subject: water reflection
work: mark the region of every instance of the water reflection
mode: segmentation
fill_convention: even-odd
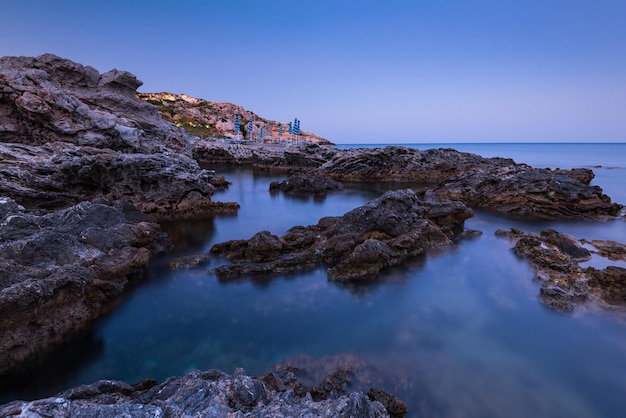
[[[32,365],[28,370],[18,373],[4,376],[0,383],[0,404],[17,399],[32,399],[45,397],[67,388],[67,382],[72,380],[76,370],[89,364],[98,361],[104,351],[104,342],[101,337],[96,336],[93,330],[88,330],[75,336],[65,343],[50,352],[36,364]]]
[[[83,348],[91,356],[70,356],[57,362],[64,373],[49,374],[41,367],[41,381],[49,395],[58,389],[106,378],[135,382],[151,377],[160,380],[195,369],[219,368],[227,372],[243,366],[249,374],[261,374],[294,357],[360,359],[365,369],[380,372],[372,381],[408,401],[411,416],[437,417],[620,416],[626,406],[626,326],[618,317],[596,314],[564,315],[545,309],[537,300],[540,285],[532,281],[533,270],[511,252],[511,242],[493,235],[496,230],[516,227],[527,232],[553,227],[577,238],[622,240],[626,233],[624,222],[538,222],[479,211],[466,222],[467,228],[482,230],[484,235],[472,241],[461,241],[451,249],[414,258],[406,265],[385,270],[377,282],[353,285],[328,282],[324,268],[227,283],[218,281],[209,269],[227,261],[212,257],[206,266],[171,271],[166,261],[173,255],[167,253],[150,264],[146,278],[111,314],[97,322]],[[212,244],[233,239],[247,239],[264,228],[279,236],[295,225],[312,225],[324,216],[339,216],[374,198],[390,187],[397,188],[402,185],[350,185],[320,201],[294,199],[269,195],[269,182],[284,178],[276,175],[257,175],[240,168],[224,174],[233,184],[225,191],[216,193],[215,200],[240,202],[241,208],[237,216],[165,225],[180,254],[206,253]],[[42,396],[26,387],[14,397]]]

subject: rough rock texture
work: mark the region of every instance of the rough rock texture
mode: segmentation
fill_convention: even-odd
[[[72,207],[40,216],[29,214],[13,200],[0,197],[0,353],[0,373],[16,367],[89,324],[106,309],[125,289],[130,274],[146,266],[152,254],[169,246],[169,240],[152,219],[125,202],[84,202]]]
[[[610,198],[603,194],[600,187],[581,183],[572,176],[545,169],[531,169],[523,164],[492,169],[488,171],[477,169],[470,173],[450,177],[440,183],[433,189],[427,192],[427,197],[455,199],[461,200],[469,206],[520,215],[549,219],[601,219],[617,216],[623,206],[611,202]]]
[[[342,189],[343,185],[340,183],[331,179],[324,178],[323,176],[311,176],[304,174],[295,174],[284,180],[279,182],[277,181],[270,183],[269,190],[272,192],[282,192],[286,194],[303,195],[313,195],[320,196],[324,195],[328,192]]]
[[[112,418],[121,416],[134,418],[163,417],[361,417],[390,417],[383,405],[359,391],[344,395],[340,387],[315,400],[310,391],[296,391],[293,387],[302,387],[292,373],[286,385],[275,372],[262,378],[254,378],[246,375],[244,369],[237,369],[232,376],[217,370],[193,371],[182,377],[170,378],[158,385],[155,381],[145,381],[133,386],[123,382],[106,380],[72,389],[50,398],[30,402],[16,401],[0,407],[0,417],[87,417]],[[385,399],[386,392],[374,388],[371,396]],[[397,401],[391,407],[401,411],[401,404]],[[333,382],[332,377],[324,382],[329,389]],[[400,418],[404,414],[394,414]]]
[[[164,119],[173,122],[182,127],[191,135],[197,137],[226,137],[233,138],[237,135],[234,131],[236,114],[239,114],[240,122],[239,138],[260,140],[260,129],[264,132],[263,141],[270,142],[281,140],[286,141],[290,140],[287,127],[288,123],[268,120],[263,118],[241,106],[225,102],[208,101],[183,94],[163,93],[140,93],[138,97],[156,106]],[[323,145],[332,145],[331,142],[312,133],[302,131],[298,140],[305,142],[317,143]],[[251,118],[253,122],[253,133],[249,135],[247,128]],[[282,137],[278,134],[281,123],[284,131]]]
[[[525,234],[516,228],[509,231],[496,231],[498,235],[507,236],[516,242],[513,251],[519,256],[528,260],[535,268],[535,279],[541,282],[540,300],[548,306],[555,309],[570,312],[579,307],[585,306],[624,310],[626,306],[626,268],[610,265],[603,269],[597,269],[593,267],[581,267],[580,263],[588,261],[595,257],[604,257],[614,261],[626,261],[626,245],[618,242],[597,240],[591,241],[577,240],[569,235],[550,229],[537,234],[533,233]]]
[[[611,202],[598,186],[589,186],[594,174],[590,169],[556,170],[534,168],[524,164],[517,164],[511,159],[483,157],[450,149],[437,149],[421,150],[395,146],[341,150],[313,145],[275,148],[265,148],[200,142],[194,145],[194,157],[205,163],[219,163],[244,164],[293,172],[306,172],[311,175],[319,175],[341,181],[409,181],[428,185],[427,198],[459,200],[472,207],[540,218],[601,219],[618,215],[623,206]]]
[[[97,70],[46,53],[39,57],[0,57],[0,195],[8,196],[27,207],[49,209],[66,207],[94,197],[104,197],[109,200],[123,199],[131,202],[143,211],[162,217],[194,217],[215,209],[210,199],[214,189],[210,182],[211,174],[201,168],[191,157],[191,147],[181,129],[162,120],[154,106],[136,98],[136,88],[142,84],[131,73],[115,70],[100,74]]]
[[[314,144],[285,145],[257,144],[233,144],[229,143],[199,140],[193,143],[193,155],[195,159],[204,164],[218,164],[249,165],[259,168],[266,168],[288,172],[300,172],[315,169],[322,165],[339,151],[331,147]]]
[[[368,361],[353,354],[337,354],[318,358],[306,355],[296,355],[286,359],[261,378],[269,389],[278,390],[291,389],[296,395],[305,396],[308,392],[313,399],[324,399],[353,391],[367,392],[368,397],[381,403],[385,408],[391,417],[403,417],[409,411],[406,403],[396,396],[382,389],[376,388],[392,381],[398,386],[398,376],[389,370],[381,370],[375,367]]]
[[[328,267],[328,279],[340,281],[375,277],[381,269],[402,263],[409,257],[423,253],[427,249],[449,246],[463,230],[464,220],[474,215],[472,211],[460,202],[423,201],[411,190],[389,191],[379,198],[340,217],[327,217],[320,220],[317,225],[291,228],[284,236],[279,238],[267,231],[259,232],[248,240],[235,240],[215,245],[210,249],[213,253],[224,254],[236,264],[221,266],[215,269],[216,274],[222,278],[254,273],[258,274],[282,272],[305,268],[318,263],[325,263]]]

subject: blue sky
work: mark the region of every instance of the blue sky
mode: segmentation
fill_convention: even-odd
[[[0,0],[0,55],[34,56],[49,52],[104,71],[114,68],[130,71],[145,83],[139,90],[145,92],[168,91],[207,99],[237,103],[264,117],[287,122],[298,116],[304,130],[314,132],[337,143],[535,142],[626,142],[626,0],[402,0],[398,1],[284,0],[165,1],[109,0],[105,2],[50,0]]]

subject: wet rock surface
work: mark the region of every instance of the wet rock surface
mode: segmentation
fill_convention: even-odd
[[[291,390],[299,396],[305,396],[308,392],[313,399],[326,399],[354,391],[366,392],[369,399],[378,401],[383,405],[391,417],[404,417],[408,412],[408,406],[403,400],[379,387],[392,381],[397,382],[398,376],[387,370],[380,370],[364,359],[353,354],[338,354],[318,358],[306,355],[296,355],[286,359],[261,378],[268,388],[281,387]]]
[[[47,210],[64,208],[85,200],[101,197],[111,200],[123,199],[131,202],[141,210],[163,218],[196,217],[213,210],[223,210],[222,206],[214,207],[210,198],[214,190],[211,173],[201,169],[191,157],[191,147],[181,129],[162,120],[156,108],[136,97],[136,90],[142,83],[133,75],[124,71],[114,70],[101,74],[97,70],[50,54],[37,57],[0,57],[0,196],[8,196],[24,206]]]
[[[291,371],[272,372],[260,378],[248,377],[243,369],[237,369],[231,376],[218,370],[192,371],[184,376],[170,378],[160,384],[153,380],[147,380],[134,385],[118,381],[104,380],[88,385],[81,386],[61,393],[54,397],[29,402],[15,401],[0,407],[0,417],[99,417],[103,418],[124,416],[133,418],[162,416],[167,417],[250,417],[254,416],[277,417],[303,416],[310,417],[390,417],[389,413],[377,398],[386,402],[394,417],[402,417],[406,412],[406,404],[381,389],[372,389],[370,396],[360,392],[345,393],[342,383],[346,380],[333,376],[324,377],[318,386],[305,388],[296,375]]]
[[[11,199],[0,197],[0,336],[0,373],[10,370],[34,358],[71,334],[83,329],[106,310],[109,306],[125,289],[132,274],[145,267],[153,254],[169,247],[169,240],[152,218],[142,213],[126,202],[84,202],[69,208],[39,216],[28,212]]]
[[[259,168],[279,170],[285,172],[302,172],[317,168],[336,154],[338,150],[332,147],[314,144],[282,145],[260,144],[241,144],[199,140],[193,143],[193,157],[202,164],[217,164],[248,165]]]
[[[341,183],[321,176],[311,176],[304,174],[295,174],[280,182],[277,181],[270,183],[269,190],[272,192],[282,192],[286,194],[301,195],[305,196],[308,195],[321,196],[325,195],[330,191],[342,190],[343,186]]]
[[[221,279],[251,274],[265,274],[287,272],[312,266],[319,263],[326,264],[329,280],[341,281],[374,278],[383,268],[400,264],[410,257],[421,254],[426,250],[450,246],[463,230],[464,220],[474,215],[462,202],[444,201],[422,201],[411,189],[387,192],[379,198],[340,217],[327,217],[320,220],[317,225],[293,227],[281,238],[266,231],[261,231],[248,240],[236,240],[214,245],[210,252],[227,256],[235,264],[220,266],[214,270]]]
[[[613,241],[596,240],[592,241],[578,240],[567,234],[550,229],[538,233],[525,233],[516,228],[509,231],[499,230],[495,234],[508,237],[515,242],[513,250],[517,255],[529,261],[535,270],[535,279],[541,282],[540,299],[546,305],[557,310],[568,312],[584,307],[598,308],[624,311],[626,307],[626,268],[620,266],[610,265],[600,269],[589,266],[581,266],[581,263],[588,262],[594,257],[604,257],[608,260],[626,262],[626,245]]]
[[[426,193],[428,197],[458,199],[472,207],[543,219],[605,219],[619,215],[622,206],[611,202],[610,198],[602,193],[602,188],[581,183],[574,177],[545,169],[531,169],[526,166],[510,166],[487,171],[477,170],[463,175],[453,176],[443,181]]]
[[[397,146],[389,146],[382,148],[362,148],[342,150],[311,144],[279,148],[267,148],[237,144],[204,143],[200,140],[194,147],[194,157],[205,163],[225,162],[235,164],[246,164],[258,167],[280,169],[291,172],[305,172],[311,176],[319,175],[339,181],[409,181],[427,185],[427,198],[459,200],[471,207],[539,218],[556,219],[603,219],[617,216],[622,208],[601,192],[600,187],[589,185],[594,173],[589,169],[555,170],[535,168],[504,158],[487,158],[450,149],[437,149],[421,150]]]

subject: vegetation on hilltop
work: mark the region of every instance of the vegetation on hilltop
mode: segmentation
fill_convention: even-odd
[[[163,93],[137,93],[139,98],[158,107],[163,119],[182,127],[190,136],[204,138],[222,138],[261,139],[261,128],[263,133],[263,140],[269,142],[281,140],[286,141],[292,140],[288,132],[288,123],[265,119],[241,106],[226,102],[214,102],[196,98],[181,94]],[[333,143],[310,132],[301,132],[297,140],[325,144]],[[238,113],[240,127],[238,138],[235,132],[235,120]],[[252,133],[248,132],[248,124],[251,119],[253,124]],[[282,124],[282,137],[279,133]]]

